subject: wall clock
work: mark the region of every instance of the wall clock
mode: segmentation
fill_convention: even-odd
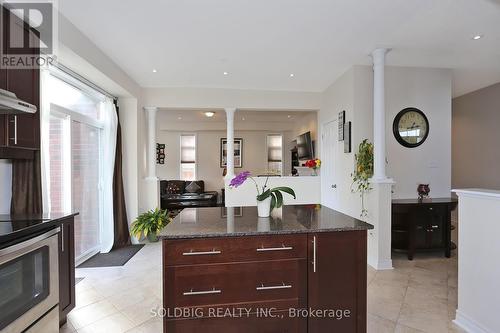
[[[423,112],[417,108],[409,107],[411,108],[406,108],[399,112],[396,116],[393,123],[393,132],[396,139],[403,147],[413,148],[417,147],[424,143],[428,136],[429,132],[429,123],[427,118]]]

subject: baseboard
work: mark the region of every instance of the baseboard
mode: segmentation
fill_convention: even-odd
[[[488,330],[480,325],[478,323],[462,313],[457,309],[456,312],[456,319],[453,320],[453,323],[459,327],[467,332],[474,333],[494,333],[494,331],[492,330]]]
[[[368,265],[369,265],[375,269],[378,270],[393,270],[392,259],[381,260],[373,259],[368,258]]]

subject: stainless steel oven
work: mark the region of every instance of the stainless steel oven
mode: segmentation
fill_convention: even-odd
[[[0,332],[5,333],[34,332],[42,332],[47,333],[58,332],[58,304],[59,300],[58,257],[58,237],[59,227],[45,233],[0,250]]]

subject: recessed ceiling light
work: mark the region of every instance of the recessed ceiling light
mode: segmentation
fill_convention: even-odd
[[[478,40],[484,37],[482,36],[484,35],[476,35],[471,38],[474,40]]]
[[[155,69],[152,70],[153,73],[157,73],[157,70]]]
[[[291,115],[287,115],[287,118],[291,118],[292,116]]]
[[[204,113],[206,117],[209,117],[210,118],[214,116],[215,114],[215,112],[207,111],[209,112],[206,112]]]
[[[176,119],[181,120],[182,120],[182,116],[181,118],[180,116]]]
[[[292,72],[289,76],[293,78],[295,76]]]
[[[223,75],[227,76],[229,73],[225,71],[224,70]]]
[[[245,117],[242,117],[242,120],[245,121]]]

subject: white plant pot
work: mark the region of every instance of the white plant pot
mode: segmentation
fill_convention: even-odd
[[[257,200],[258,217],[268,217],[270,216],[271,206],[271,196],[269,196],[269,197],[262,201]]]

